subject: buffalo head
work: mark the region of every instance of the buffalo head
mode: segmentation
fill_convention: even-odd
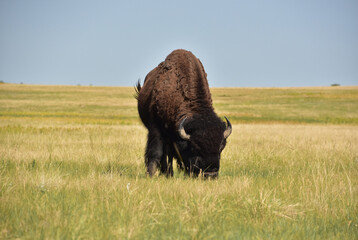
[[[181,139],[178,143],[181,157],[186,169],[186,172],[197,177],[201,172],[204,177],[208,177],[217,178],[220,166],[220,156],[222,151],[226,145],[226,140],[232,132],[232,127],[230,121],[225,117],[227,125],[218,118],[216,117],[211,118],[209,117],[202,118],[193,116],[191,119],[184,118],[179,125],[178,132]]]

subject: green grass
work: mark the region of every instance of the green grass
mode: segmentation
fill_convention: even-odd
[[[227,116],[234,121],[251,123],[256,122],[268,123],[271,122],[294,123],[330,123],[339,124],[343,123],[358,124],[358,87],[322,87],[320,88],[267,88],[255,89],[251,88],[237,89],[216,89],[212,92],[215,100],[214,104],[219,113]]]
[[[143,155],[145,145],[146,131],[138,119],[133,88],[10,85],[1,84],[0,92],[0,239],[237,239],[358,239],[358,87],[263,89],[212,89],[215,107],[220,116],[228,115],[233,123],[233,132],[223,153],[219,180],[209,181],[186,178],[176,170],[173,178],[158,177],[148,178],[145,174]]]
[[[291,123],[346,124],[358,125],[358,87],[324,87],[319,88],[223,88],[212,89],[215,108],[219,115],[229,117],[232,123]],[[133,88],[125,88],[66,86],[44,86],[1,84],[0,89],[0,119],[19,120],[27,119],[31,120],[35,119],[41,122],[60,123],[115,125],[122,124],[139,124]]]

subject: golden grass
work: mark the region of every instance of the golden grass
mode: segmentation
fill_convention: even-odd
[[[145,174],[143,157],[147,130],[137,120],[129,118],[127,124],[120,124],[121,120],[108,118],[106,98],[110,107],[135,103],[128,88],[63,87],[59,94],[66,94],[67,101],[51,98],[58,88],[50,86],[5,86],[14,95],[1,98],[2,105],[0,127],[0,238],[7,239],[73,239],[260,239],[357,239],[358,233],[358,126],[353,123],[345,124],[313,124],[298,121],[294,124],[283,121],[273,124],[263,124],[256,120],[253,124],[235,123],[226,148],[223,152],[219,179],[214,181],[187,178],[176,170],[173,178],[158,177],[148,178]],[[241,89],[213,89],[214,101],[219,98],[219,111],[235,114],[237,110],[230,104],[239,101]],[[274,96],[277,89],[249,89],[242,97],[252,101],[252,106],[260,106],[258,95]],[[91,91],[103,97],[101,104],[106,108],[95,107],[77,111],[76,98],[84,107]],[[300,99],[301,94],[308,94],[309,89],[298,93],[294,99]],[[234,96],[235,100],[226,99],[222,95]],[[354,108],[355,104],[345,100],[347,105]],[[46,106],[56,106],[56,110],[49,110]],[[337,116],[341,110],[336,113],[332,110],[331,117]],[[355,113],[344,113],[345,118],[350,114],[355,118]],[[292,114],[284,113],[283,119]],[[285,94],[293,94],[290,88]],[[101,116],[107,118],[105,125]],[[135,113],[135,106],[130,111]],[[114,93],[106,95],[106,91]]]
[[[162,238],[166,236],[173,238],[224,238],[272,236],[283,238],[292,236],[309,238],[313,236],[320,238],[341,238],[350,239],[356,237],[358,179],[357,160],[358,127],[348,126],[270,125],[245,125],[236,125],[227,147],[223,153],[220,177],[217,181],[205,181],[186,178],[177,172],[172,180],[161,177],[150,179],[144,175],[143,150],[145,143],[145,128],[137,126],[42,127],[2,127],[0,132],[2,137],[0,153],[2,161],[1,176],[2,187],[0,208],[3,218],[0,225],[3,230],[3,237],[21,236],[27,238],[37,238],[43,235],[47,238],[77,237],[92,238]]]

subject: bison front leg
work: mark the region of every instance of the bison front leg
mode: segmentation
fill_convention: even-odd
[[[163,145],[163,152],[160,163],[160,170],[161,174],[166,174],[168,171],[168,164],[167,160],[168,150],[167,146],[164,140]]]
[[[160,164],[163,157],[163,140],[160,133],[158,129],[154,128],[150,130],[149,129],[145,156],[145,165],[146,163],[147,172],[149,176],[153,176],[156,172],[158,168],[162,164]]]
[[[173,157],[172,148],[171,150],[170,145],[166,145],[166,155],[168,158],[166,170],[166,176],[168,177],[170,177],[168,176],[173,177]]]
[[[168,156],[168,162],[167,175],[169,178],[169,176],[173,177],[173,156],[174,155],[170,154]]]

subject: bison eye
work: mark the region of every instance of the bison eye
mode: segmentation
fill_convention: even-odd
[[[190,149],[192,153],[197,153],[199,151],[193,146],[192,145]]]
[[[196,144],[192,142],[191,141],[190,147],[192,148],[190,148],[193,153],[196,153],[200,152],[200,147]]]
[[[181,141],[180,144],[183,149],[187,149],[188,147],[188,142],[186,141]]]

